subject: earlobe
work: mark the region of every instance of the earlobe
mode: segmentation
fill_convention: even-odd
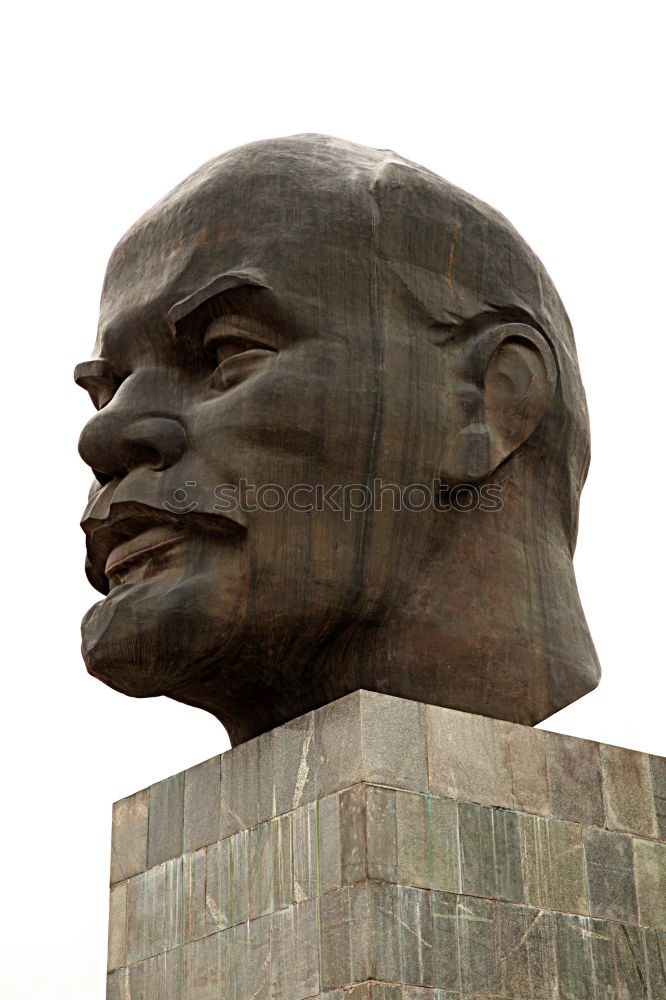
[[[557,371],[551,348],[541,333],[527,324],[511,323],[495,327],[476,346],[468,360],[474,370],[475,402],[458,411],[459,423],[448,457],[448,474],[460,481],[478,482],[486,478],[530,437],[549,409],[557,382]]]

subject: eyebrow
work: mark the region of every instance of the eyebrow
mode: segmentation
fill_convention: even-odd
[[[166,313],[166,319],[172,332],[175,337],[177,324],[208,300],[222,293],[245,285],[272,290],[272,287],[262,272],[255,268],[242,268],[223,273],[213,278],[187,296],[173,304]]]

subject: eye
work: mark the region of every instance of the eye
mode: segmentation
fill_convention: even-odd
[[[207,328],[203,341],[204,351],[206,355],[215,366],[210,382],[212,388],[222,391],[230,388],[254,374],[270,362],[277,352],[277,348],[267,341],[269,337],[262,337],[262,325],[246,320],[237,321],[235,317],[225,317],[215,321]]]
[[[88,392],[95,408],[99,411],[112,399],[121,381],[110,373],[106,362],[102,360],[88,361],[76,366],[74,376],[75,382]]]

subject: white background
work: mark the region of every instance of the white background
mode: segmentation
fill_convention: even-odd
[[[664,118],[663,33],[657,2],[441,2],[299,2],[64,3],[23,3],[3,32],[4,172],[2,226],[3,487],[3,659],[2,840],[0,995],[9,1000],[90,1000],[104,995],[110,806],[113,800],[227,748],[225,733],[211,716],[161,699],[136,703],[88,677],[79,656],[78,619],[96,596],[83,577],[83,537],[77,527],[90,477],[75,453],[78,430],[92,412],[87,397],[71,382],[71,369],[91,351],[103,271],[113,244],[138,215],[207,158],[247,141],[298,132],[322,132],[396,151],[427,166],[502,210],[542,257],[572,317],[592,417],[593,463],[583,502],[576,568],[582,597],[604,670],[602,688],[546,722],[546,728],[665,754],[663,665],[664,465]]]

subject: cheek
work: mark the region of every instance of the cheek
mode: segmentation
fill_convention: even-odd
[[[328,373],[321,358],[306,371],[292,359],[275,362],[270,371],[259,374],[230,390],[197,405],[191,412],[188,427],[193,446],[211,467],[223,466],[227,475],[237,479],[253,477],[255,484],[274,482],[282,484],[350,482],[363,481],[374,420],[375,396],[361,385],[354,385],[350,372],[336,358],[328,356]]]

